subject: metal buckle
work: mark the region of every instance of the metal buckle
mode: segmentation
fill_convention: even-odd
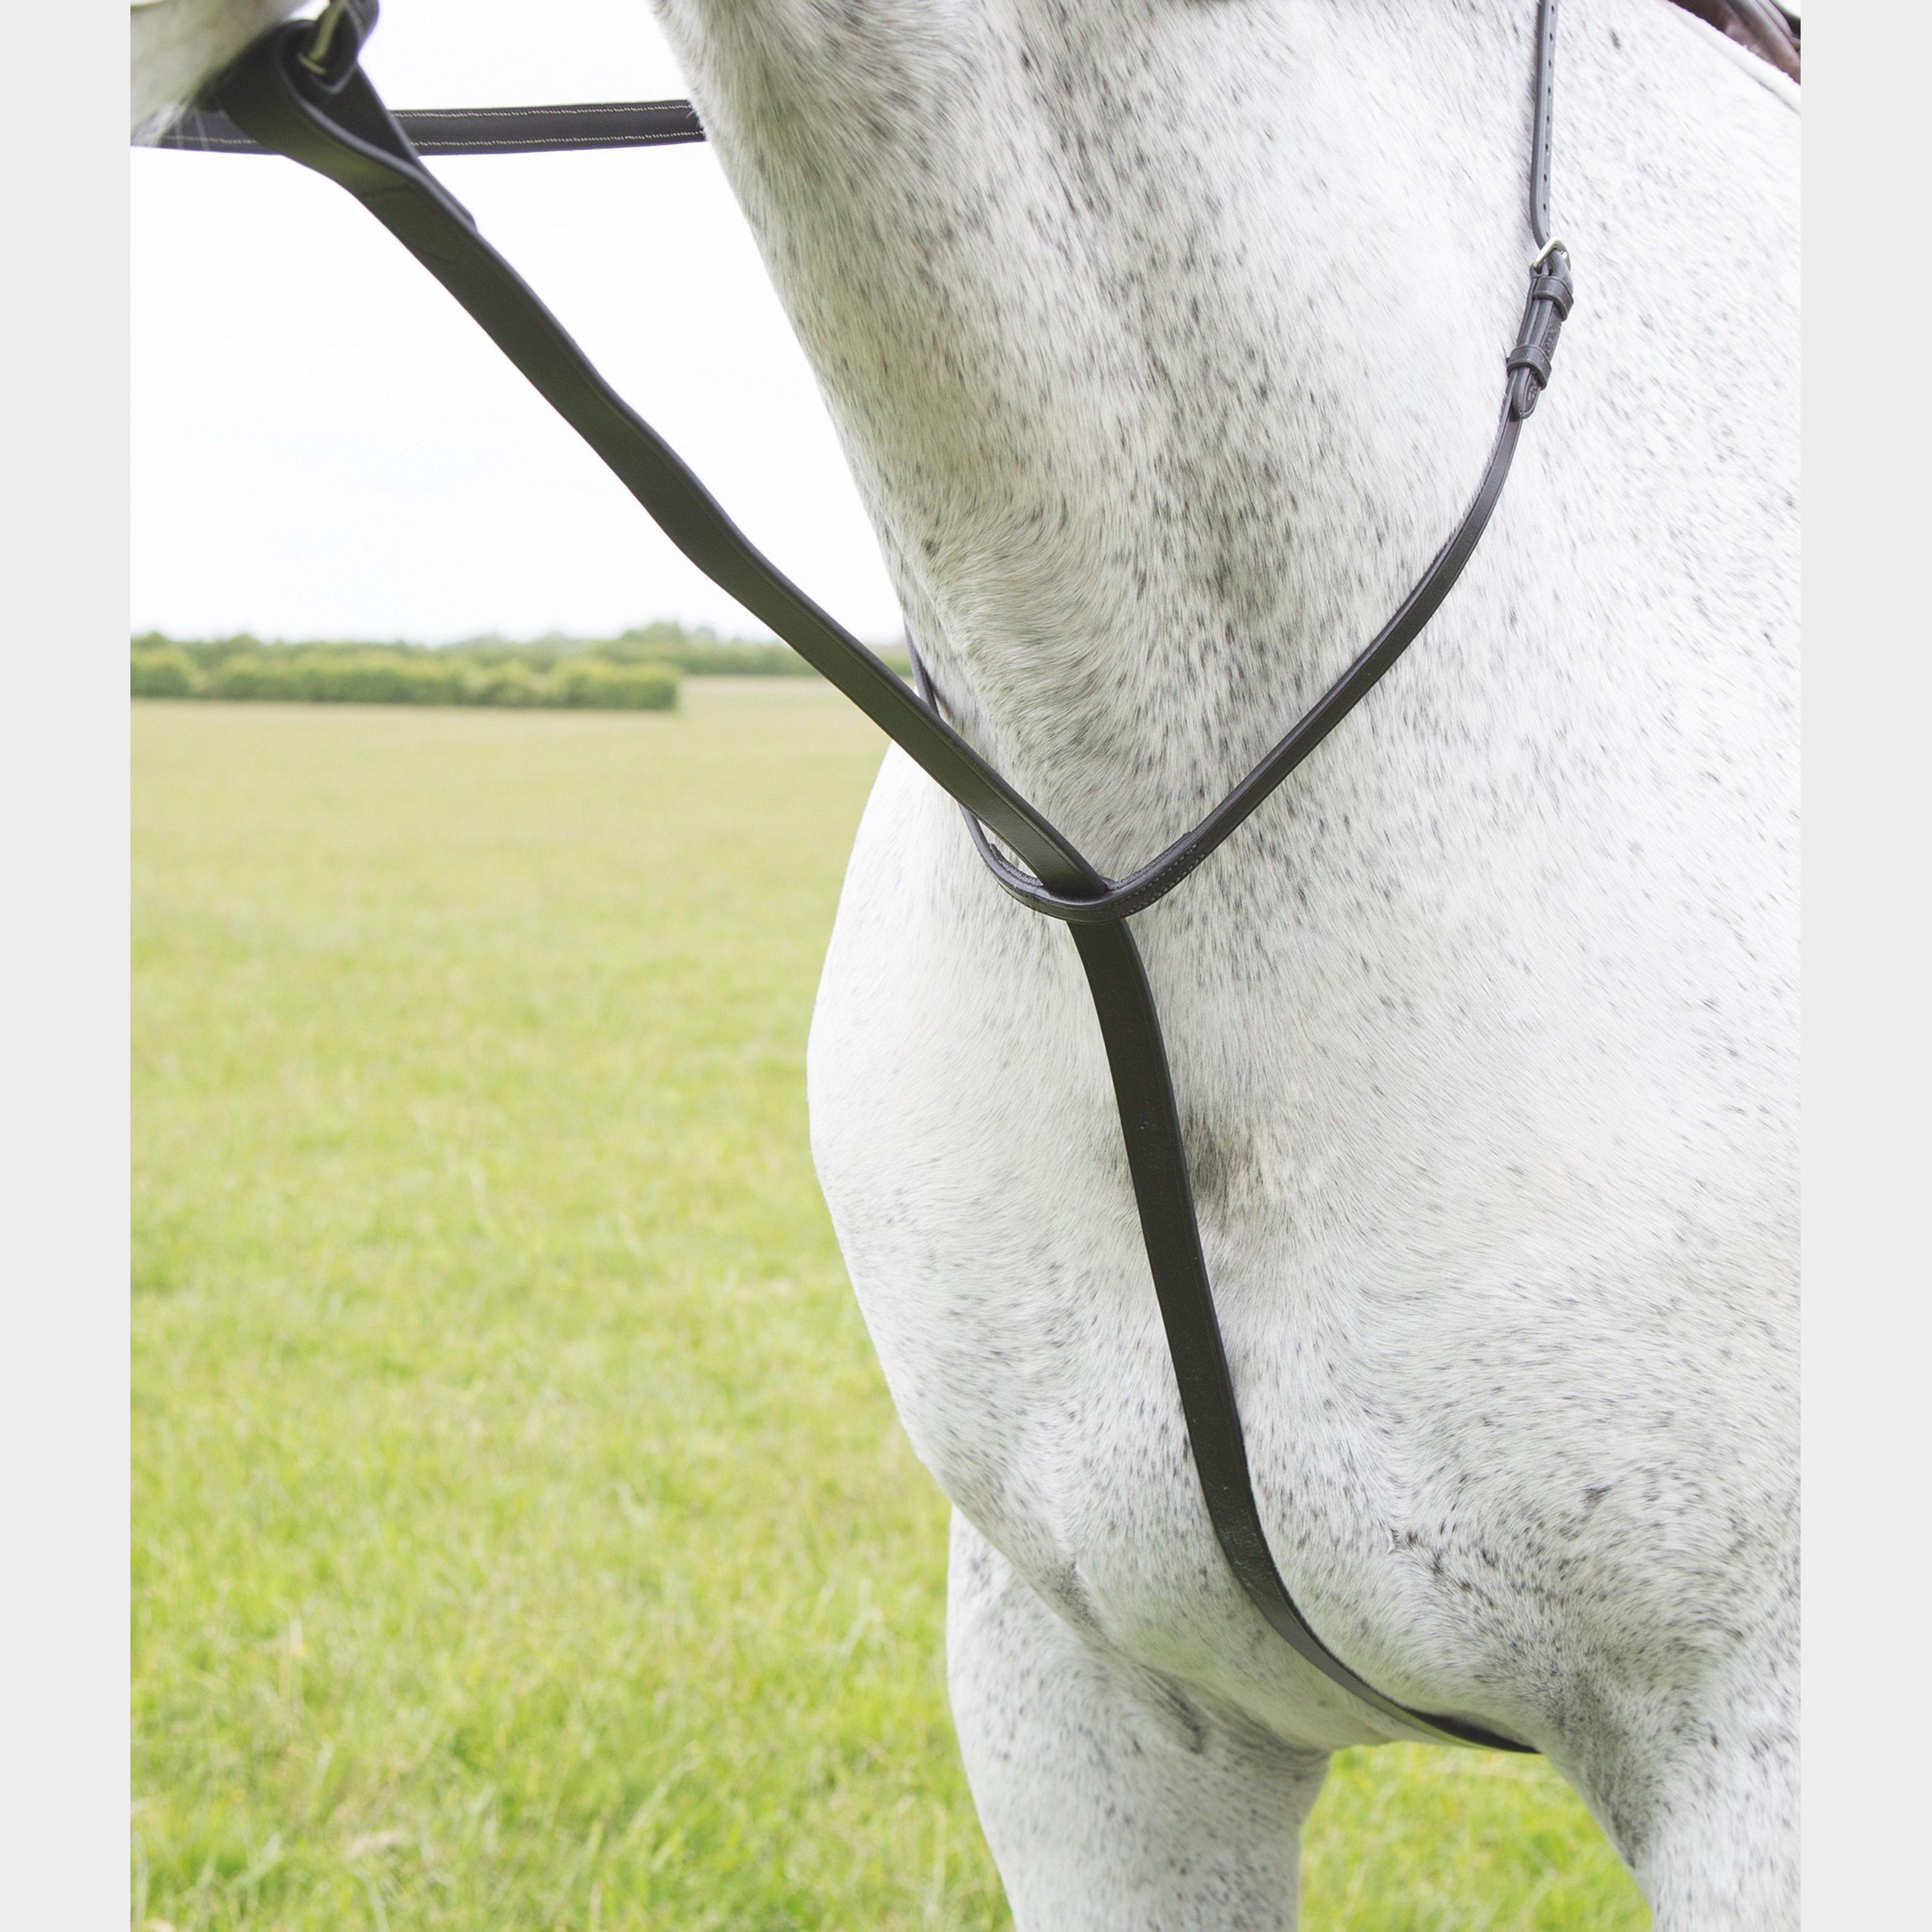
[[[298,64],[331,91],[338,89],[356,63],[362,46],[374,27],[379,10],[378,0],[331,0],[315,22],[312,30],[295,56]]]
[[[1570,258],[1570,252],[1567,243],[1560,235],[1553,235],[1531,258],[1528,266],[1532,272],[1540,268],[1552,254],[1559,253],[1563,254],[1567,262]]]

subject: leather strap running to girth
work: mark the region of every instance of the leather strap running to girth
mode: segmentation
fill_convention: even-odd
[[[1247,776],[1187,835],[1125,880],[1108,879],[946,722],[916,651],[914,691],[757,550],[669,446],[616,395],[526,284],[480,235],[471,216],[421,165],[412,133],[432,146],[436,116],[392,117],[354,59],[374,7],[334,0],[333,43],[316,58],[317,23],[285,25],[254,44],[214,85],[215,106],[172,146],[223,147],[230,128],[248,144],[288,156],[345,187],[422,262],[590,446],[683,553],[853,701],[960,804],[981,856],[1009,893],[1070,927],[1103,1036],[1142,1229],[1196,1467],[1212,1527],[1234,1574],[1267,1622],[1307,1663],[1398,1726],[1444,1741],[1519,1751],[1530,1748],[1458,1716],[1421,1712],[1388,1698],[1322,1643],[1296,1606],[1272,1558],[1251,1484],[1239,1412],[1203,1256],[1182,1134],[1155,1000],[1127,920],[1170,891],[1220,844],[1366,694],[1426,624],[1467,562],[1499,496],[1521,430],[1544,388],[1572,293],[1567,252],[1549,230],[1549,160],[1556,0],[1539,0],[1528,221],[1538,247],[1518,340],[1508,356],[1498,432],[1474,497],[1455,529],[1384,629]],[[702,137],[694,123],[664,116],[681,104],[644,104],[658,118],[565,146],[649,145]],[[464,112],[476,141],[444,142],[445,152],[502,152],[558,143],[507,136],[509,110]],[[1019,858],[1017,866],[992,846],[995,837]]]

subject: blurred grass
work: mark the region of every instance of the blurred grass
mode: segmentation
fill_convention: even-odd
[[[957,1764],[942,1682],[944,1504],[904,1444],[842,1273],[806,1151],[801,1062],[813,985],[878,737],[816,682],[692,680],[682,717],[148,704],[136,706],[135,1922],[178,1928],[981,1928],[1009,1922]],[[1309,1830],[1304,1924],[1324,1929],[1639,1928],[1642,1910],[1581,1808],[1544,1767],[1418,1749],[1343,1757]]]

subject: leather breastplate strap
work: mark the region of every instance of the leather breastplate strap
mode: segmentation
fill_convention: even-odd
[[[392,110],[392,118],[418,156],[593,151],[702,142],[706,137],[691,102],[685,100],[501,108]],[[158,136],[152,145],[167,148],[240,154],[269,152],[220,111],[195,107],[183,112]]]
[[[1298,1610],[1270,1554],[1252,1490],[1235,1394],[1202,1252],[1183,1138],[1155,1000],[1127,920],[1174,887],[1236,828],[1366,694],[1428,622],[1472,554],[1499,495],[1522,424],[1540,394],[1572,292],[1566,251],[1549,230],[1549,140],[1556,0],[1540,0],[1528,224],[1538,246],[1519,339],[1507,358],[1502,421],[1480,484],[1462,518],[1387,626],[1270,754],[1192,832],[1126,880],[1107,879],[948,724],[915,652],[916,691],[789,580],[746,538],[682,461],[613,391],[526,284],[482,236],[466,211],[422,166],[408,134],[382,104],[352,56],[370,9],[339,2],[322,17],[340,27],[326,62],[314,59],[315,22],[284,26],[257,42],[214,83],[215,104],[247,142],[293,158],[346,188],[425,266],[612,470],[680,549],[862,710],[958,802],[982,856],[1006,890],[1035,910],[1067,922],[1089,983],[1106,1052],[1141,1226],[1202,1491],[1214,1532],[1234,1574],[1268,1622],[1310,1665],[1404,1732],[1512,1751],[1530,1748],[1457,1716],[1416,1711],[1385,1696],[1333,1654]],[[698,138],[662,122],[602,146]]]

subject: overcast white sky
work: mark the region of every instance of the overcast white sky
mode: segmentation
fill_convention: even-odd
[[[178,634],[449,639],[483,632],[607,633],[631,623],[670,616],[746,634],[758,627],[674,551],[629,498],[426,274],[346,194],[292,164],[273,159],[133,153],[132,627]],[[896,608],[828,421],[741,218],[706,148],[440,160],[432,164],[622,392],[684,454],[745,529],[794,578],[863,637],[896,637]],[[643,0],[387,0],[366,65],[392,106],[676,97],[687,90]]]

